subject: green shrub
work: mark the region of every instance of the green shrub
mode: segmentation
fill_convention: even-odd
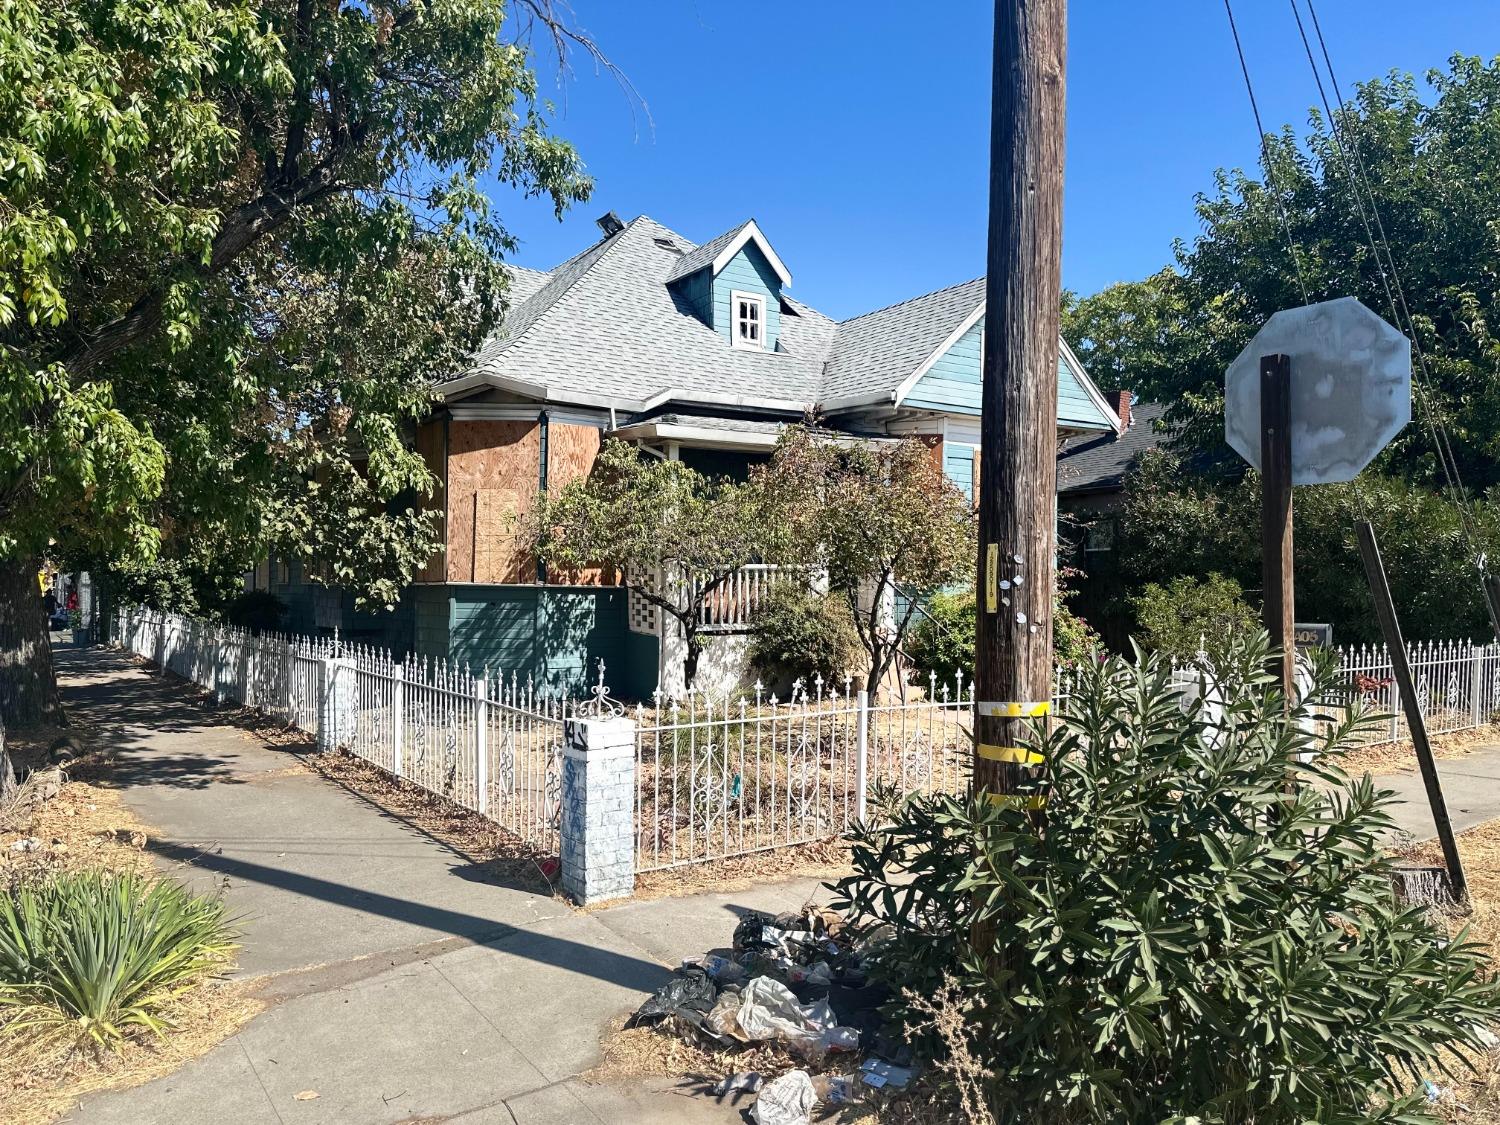
[[[237,945],[221,899],[194,894],[171,880],[150,881],[137,874],[84,871],[58,875],[34,887],[23,887],[0,898],[0,1029],[13,1034],[67,1037],[102,1049],[116,1046],[133,1030],[147,1029],[159,1033],[164,1029],[163,1006],[198,980],[224,968]]]
[[[955,593],[939,593],[928,599],[920,610],[918,623],[912,631],[907,646],[907,654],[913,666],[914,678],[919,685],[927,685],[935,676],[937,685],[955,684],[960,672],[966,685],[973,677],[975,664],[976,600],[972,590]]]
[[[846,601],[839,596],[823,596],[796,582],[786,582],[774,586],[754,615],[749,655],[752,666],[771,690],[783,691],[798,678],[809,686],[819,674],[827,685],[842,685],[846,673],[853,667],[859,643]]]
[[[1420,1082],[1454,1064],[1449,1049],[1479,1048],[1500,1001],[1480,946],[1448,935],[1427,912],[1395,902],[1385,841],[1392,795],[1339,769],[1340,754],[1370,719],[1361,713],[1311,734],[1305,702],[1289,708],[1265,671],[1270,648],[1263,634],[1216,648],[1206,695],[1226,701],[1213,724],[1203,704],[1183,705],[1164,657],[1083,666],[1063,721],[1028,741],[1044,758],[1027,790],[1046,797],[1042,813],[970,798],[919,795],[896,807],[888,828],[863,827],[853,839],[854,874],[840,882],[840,906],[859,927],[888,924],[888,941],[873,971],[901,994],[891,1007],[927,1056],[1000,1121],[1290,1125],[1303,1122],[1425,1121]],[[958,996],[956,1034],[932,1034],[931,997]],[[1332,690],[1336,670],[1319,658],[1310,699]]]
[[[966,684],[973,678],[975,669],[976,599],[973,591],[936,594],[925,603],[907,646],[907,654],[913,665],[915,680],[926,685],[935,674],[937,684],[953,684],[961,670]],[[1060,588],[1054,604],[1054,659],[1058,666],[1072,666],[1094,651],[1099,639],[1087,623],[1070,611],[1063,602],[1067,590]]]
[[[1235,631],[1254,631],[1258,626],[1258,617],[1244,599],[1240,585],[1232,579],[1213,572],[1201,580],[1185,576],[1176,578],[1164,585],[1149,583],[1132,600],[1139,627],[1139,639],[1147,648],[1183,659],[1192,658],[1205,643]]]

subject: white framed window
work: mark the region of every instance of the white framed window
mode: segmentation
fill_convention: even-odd
[[[758,350],[765,349],[765,297],[758,295],[733,291],[731,295],[731,323],[732,343],[734,347]]]

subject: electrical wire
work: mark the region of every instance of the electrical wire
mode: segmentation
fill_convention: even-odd
[[[1310,303],[1309,293],[1280,186],[1277,181],[1270,149],[1230,0],[1223,0],[1254,118],[1264,171],[1270,193],[1275,201],[1289,255],[1304,305]]]
[[[1485,555],[1480,538],[1480,532],[1445,425],[1421,339],[1403,287],[1370,178],[1356,139],[1348,138],[1346,106],[1313,0],[1306,0],[1309,15],[1339,111],[1335,112],[1330,102],[1297,0],[1289,1],[1328,122],[1331,148],[1343,169],[1358,216],[1372,254],[1393,322],[1407,333],[1416,361],[1413,384],[1444,479],[1444,490],[1457,510],[1470,558],[1480,578],[1482,596],[1496,636],[1500,638],[1500,622],[1488,590]],[[1364,498],[1367,516],[1370,499]]]

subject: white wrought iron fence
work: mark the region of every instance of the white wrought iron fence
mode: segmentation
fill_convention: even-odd
[[[872,701],[847,677],[841,682],[797,685],[786,700],[758,692],[733,700],[692,692],[679,699],[661,697],[635,710],[635,868],[645,871],[743,855],[831,838],[869,814],[872,799],[886,792],[961,791],[969,784],[973,694],[968,682],[930,683],[920,700]],[[115,613],[115,642],[226,699],[265,711],[436,796],[477,812],[550,855],[559,852],[564,722],[590,710],[591,701],[534,682],[427,660],[396,661],[388,651],[321,638],[267,635],[147,609],[125,606]],[[1476,728],[1500,717],[1500,646],[1424,641],[1408,647],[1419,704],[1433,734]],[[1363,645],[1339,650],[1343,680],[1370,707],[1391,717],[1364,736],[1367,743],[1403,741],[1408,737],[1386,649]],[[1065,674],[1055,686],[1054,705],[1065,709],[1073,685]],[[606,697],[602,671],[593,698]]]
[[[785,701],[759,691],[732,701],[692,692],[680,699],[657,696],[654,707],[636,709],[636,870],[648,871],[803,844],[840,835],[853,821],[867,817],[869,798],[884,791],[955,790],[967,785],[971,740],[972,688],[960,680],[951,685],[932,684],[925,698],[911,702],[875,703],[847,677],[839,684],[796,684]]]
[[[432,660],[398,661],[386,650],[324,638],[293,638],[273,634],[253,635],[245,630],[133,606],[117,610],[113,635],[118,644],[215,693],[216,697],[261,710],[321,739],[325,722],[337,723],[336,740],[347,751],[432,794],[480,813],[548,854],[558,853],[563,722],[579,708],[579,700],[514,676],[471,674],[467,668]],[[343,696],[333,686],[339,676],[348,676]]]

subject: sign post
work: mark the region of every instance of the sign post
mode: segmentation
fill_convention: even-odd
[[[1292,700],[1295,678],[1292,461],[1290,434],[1290,356],[1273,353],[1260,358],[1260,389],[1262,492],[1261,534],[1262,538],[1263,622],[1270,638],[1281,650],[1281,681],[1286,700]]]

